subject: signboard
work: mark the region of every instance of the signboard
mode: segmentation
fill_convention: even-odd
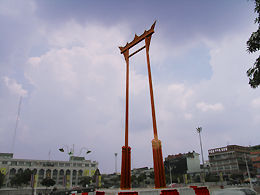
[[[89,170],[87,169],[85,169],[83,173],[83,176],[89,176]]]
[[[7,169],[5,168],[0,168],[0,172],[5,175],[6,175],[7,171]]]

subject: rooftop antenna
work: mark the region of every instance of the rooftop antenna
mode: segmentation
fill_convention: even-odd
[[[20,113],[22,101],[22,96],[20,96],[20,98],[18,108],[17,116],[15,125],[13,138],[12,142],[11,153],[14,153],[15,142],[16,138],[16,134],[19,121],[20,117]]]

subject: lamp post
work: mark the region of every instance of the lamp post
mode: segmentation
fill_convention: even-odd
[[[171,168],[170,163],[169,161],[169,165],[170,177],[170,184],[172,184],[172,179]]]
[[[117,174],[117,155],[119,154],[115,153],[114,152],[115,158],[115,174]]]
[[[245,153],[244,155],[245,161],[248,175],[250,184],[250,187],[253,191],[253,187],[251,179],[250,172],[248,166],[246,155]]]
[[[204,184],[205,182],[205,174],[204,163],[203,150],[202,146],[201,135],[202,127],[200,127],[196,128],[196,129],[199,135],[200,143],[201,153],[202,157],[202,161],[203,167],[202,166],[203,170],[203,176],[202,180]]]
[[[73,147],[69,149],[70,148],[66,145],[65,145],[61,148],[59,148],[60,153],[61,152],[65,152],[64,147],[65,148],[66,148],[67,151],[66,152],[70,157],[70,158],[69,160],[72,161],[72,167],[73,165],[73,157],[72,159],[71,157],[75,156],[74,155],[74,145],[73,143]],[[82,147],[80,150],[79,154],[76,156],[80,156],[82,152],[85,148],[86,151],[86,155],[87,154],[91,153],[91,150],[89,150],[85,147]],[[72,188],[72,171],[70,171],[70,186],[68,187]]]

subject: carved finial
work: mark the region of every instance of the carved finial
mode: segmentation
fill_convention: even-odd
[[[151,27],[151,29],[154,29],[155,27],[155,25],[157,21],[155,19],[155,21]]]
[[[139,37],[135,34],[134,40],[138,38]]]
[[[123,48],[124,47],[119,46],[120,51],[122,52]]]

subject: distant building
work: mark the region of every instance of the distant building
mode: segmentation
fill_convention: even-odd
[[[98,162],[94,161],[87,160],[83,157],[71,156],[69,161],[64,161],[42,160],[20,159],[14,159],[12,153],[0,153],[0,171],[5,175],[5,185],[10,187],[10,180],[14,177],[16,173],[19,173],[27,169],[28,169],[34,172],[34,174],[38,176],[38,185],[39,187],[41,182],[44,178],[48,177],[52,178],[56,182],[56,186],[64,186],[69,187],[70,185],[74,186],[78,185],[82,177],[87,176],[93,176],[95,172],[98,167]]]
[[[153,168],[143,167],[141,168],[136,168],[131,170],[131,175],[133,179],[132,180],[132,187],[142,187],[153,186],[154,184],[154,170]]]
[[[250,154],[253,165],[253,166],[256,170],[257,177],[260,179],[260,145],[256,145],[258,146],[254,146],[250,147]]]
[[[252,163],[249,157],[250,152],[250,148],[248,147],[241,146],[235,145],[226,145],[228,146],[208,150],[208,156],[210,164],[210,170],[211,172],[219,175],[220,174],[226,175],[235,174],[246,174],[247,170],[245,160],[245,156],[247,159],[249,170],[252,171]]]
[[[193,151],[194,152],[182,153],[184,154],[169,155],[165,158],[165,162],[170,162],[171,169],[172,168],[177,167],[180,161],[183,166],[182,170],[183,169],[185,173],[189,174],[192,173],[196,173],[201,171],[200,166],[199,154]]]
[[[184,174],[190,175],[189,176],[190,180],[192,180],[199,175],[203,171],[200,169],[200,165],[199,154],[194,151],[193,152],[183,153],[184,154],[168,155],[164,162],[166,174],[168,174],[168,176],[171,169],[171,175],[172,177],[176,176],[177,177],[182,178]]]

